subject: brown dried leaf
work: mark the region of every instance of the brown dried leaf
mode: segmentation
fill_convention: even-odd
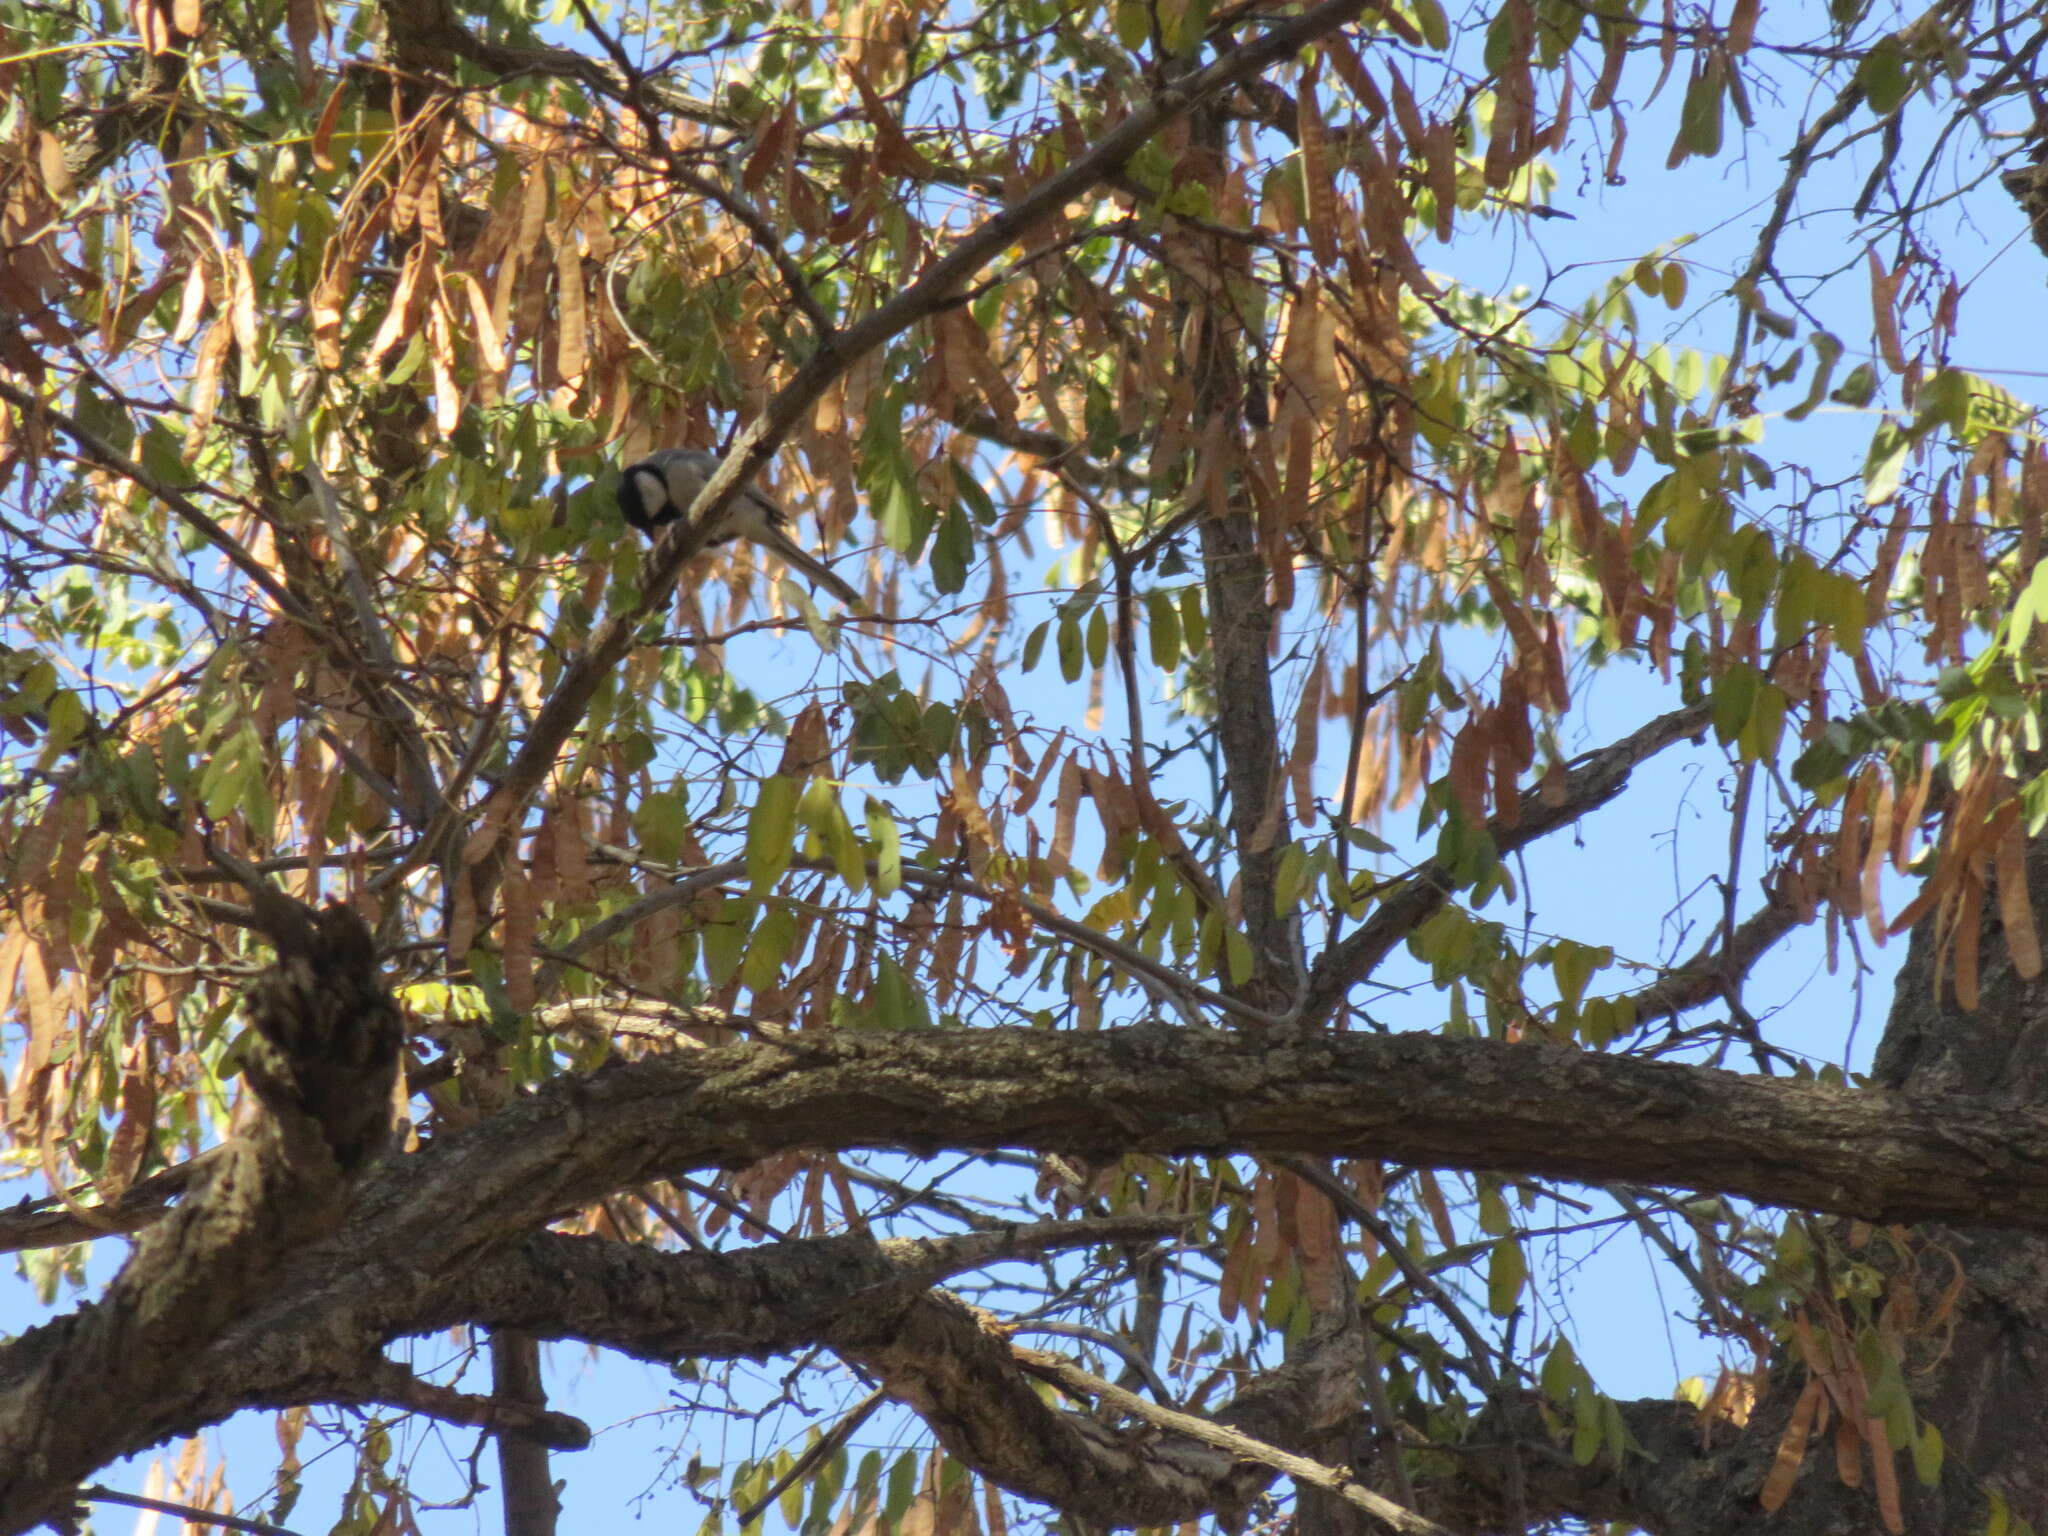
[[[1445,1249],[1458,1247],[1458,1236],[1440,1187],[1432,1170],[1423,1169],[1417,1178],[1424,1202],[1438,1240]]]
[[[1846,1487],[1861,1488],[1863,1481],[1863,1444],[1860,1423],[1845,1412],[1835,1419],[1833,1443],[1838,1480]]]
[[[757,145],[746,161],[741,178],[742,186],[750,193],[758,191],[770,172],[782,167],[785,151],[791,143],[791,130],[795,121],[796,99],[793,93],[781,111],[770,119],[760,133]]]
[[[1447,784],[1462,812],[1473,826],[1483,826],[1486,818],[1488,766],[1493,750],[1490,715],[1470,716],[1454,738],[1450,760],[1446,773]]]
[[[429,362],[435,385],[433,407],[436,426],[445,435],[452,434],[460,424],[462,410],[468,395],[458,381],[452,334],[453,328],[443,296],[437,291],[432,295],[427,333]]]
[[[2013,965],[2023,979],[2032,980],[2042,971],[2041,946],[2027,883],[2025,833],[2017,812],[2008,816],[1996,847],[1996,879],[2000,917]]]
[[[587,359],[587,345],[584,284],[581,257],[574,236],[565,234],[555,245],[557,308],[556,374],[563,383],[572,385],[581,380]]]
[[[1294,790],[1296,820],[1303,826],[1312,825],[1315,817],[1315,798],[1313,784],[1313,769],[1318,747],[1321,704],[1325,686],[1324,667],[1320,664],[1311,668],[1303,689],[1295,720],[1295,737],[1288,767]]]
[[[169,51],[173,46],[168,19],[155,0],[131,0],[130,13],[134,29],[139,37],[145,53],[154,55]]]
[[[1984,890],[1982,883],[1973,873],[1965,873],[1957,889],[1954,921],[1954,989],[1958,1005],[1966,1011],[1974,1011],[1979,1001],[1980,923]]]
[[[570,802],[556,807],[549,815],[543,827],[543,836],[550,841],[555,873],[563,901],[580,904],[593,898],[594,892],[579,802]]]
[[[1368,123],[1375,126],[1387,117],[1389,110],[1387,102],[1348,39],[1340,32],[1331,32],[1319,43],[1319,51],[1327,58],[1337,75],[1352,91],[1363,107]],[[1412,45],[1421,42],[1419,37],[1407,20],[1389,12],[1382,13],[1382,23]]]
[[[53,996],[50,976],[41,947],[28,941],[26,932],[17,932],[12,939],[25,1000],[24,1015],[28,1025],[28,1041],[21,1053],[7,1107],[7,1123],[19,1134],[36,1134],[39,1116],[30,1112],[40,1107],[42,1081],[61,1031],[61,1018]],[[40,902],[25,902],[23,917],[40,916]]]
[[[459,274],[459,281],[468,300],[471,317],[475,328],[475,347],[479,364],[490,373],[502,375],[509,366],[503,337],[492,314],[489,300],[477,278],[469,272]]]
[[[1724,35],[1724,45],[1730,56],[1738,56],[1747,51],[1753,42],[1756,24],[1760,13],[1760,0],[1735,0]]]
[[[502,876],[504,916],[502,956],[506,1001],[513,1010],[523,1013],[532,1010],[536,999],[533,963],[538,914],[532,887],[516,858],[508,858]]]
[[[780,776],[802,781],[823,769],[829,769],[830,747],[826,714],[821,704],[814,700],[805,705],[790,725],[776,773]]]
[[[1067,727],[1063,726],[1051,745],[1041,754],[1037,766],[1012,805],[1013,814],[1022,817],[1036,802],[1053,766],[1060,760],[1060,750],[1064,742]]]
[[[1782,1506],[1788,1497],[1805,1458],[1812,1429],[1822,1401],[1823,1389],[1818,1378],[1810,1377],[1801,1393],[1775,1452],[1771,1468],[1765,1479],[1759,1494],[1759,1505],[1767,1512],[1774,1512]]]
[[[924,156],[905,135],[895,114],[876,91],[865,70],[857,65],[850,65],[845,71],[862,99],[865,120],[873,132],[876,163],[882,170],[919,180],[930,178],[932,168]]]
[[[317,361],[322,368],[330,370],[340,369],[342,360],[340,339],[343,316],[342,305],[346,293],[341,270],[329,267],[317,281],[309,302],[309,311]]]
[[[1634,26],[1616,25],[1609,28],[1601,71],[1589,100],[1590,109],[1597,111],[1609,106],[1636,32]]]
[[[1064,873],[1071,868],[1071,854],[1075,835],[1078,804],[1087,782],[1085,770],[1077,758],[1069,756],[1062,766],[1059,788],[1055,797],[1053,839],[1048,854],[1048,861],[1056,873]]]
[[[183,462],[192,463],[204,448],[218,405],[220,368],[233,337],[233,320],[224,316],[215,320],[201,341],[188,394],[191,412],[182,452]]]
[[[260,354],[255,287],[252,272],[245,253],[237,246],[230,245],[226,250],[225,259],[231,295],[229,312],[237,344],[243,349],[244,358],[252,360]]]
[[[1297,102],[1297,133],[1306,200],[1306,217],[1311,246],[1319,266],[1330,267],[1336,262],[1338,243],[1337,195],[1327,153],[1327,134],[1316,99],[1316,83],[1312,77],[1303,80]]]
[[[70,189],[72,179],[63,142],[57,135],[46,130],[36,130],[35,137],[37,164],[43,186],[53,198],[62,198]]]
[[[314,43],[325,33],[325,17],[321,0],[287,0],[286,15],[286,32],[293,56],[295,73],[300,89],[302,101],[311,101],[316,82],[313,54]],[[316,147],[315,155],[318,160],[320,152]]]
[[[1862,868],[1861,887],[1861,907],[1874,942],[1883,943],[1886,926],[1881,903],[1881,877],[1884,861],[1890,850],[1895,809],[1895,787],[1889,775],[1885,774],[1879,778],[1876,805],[1872,814],[1868,846]]]
[[[964,765],[956,760],[952,767],[952,792],[947,798],[954,811],[960,818],[965,831],[990,851],[997,851],[1000,845],[997,836],[979,802],[977,792]]]
[[[1893,1536],[1903,1536],[1905,1529],[1896,1466],[1896,1452],[1890,1447],[1883,1422],[1877,1419],[1868,1419],[1865,1426],[1865,1437],[1870,1448],[1873,1476],[1874,1491],[1885,1528]]]
[[[1412,154],[1420,154],[1427,140],[1427,125],[1408,85],[1399,68],[1390,62],[1387,66],[1391,81],[1393,115]]]
[[[100,1172],[95,1181],[95,1189],[103,1204],[118,1200],[132,1182],[151,1143],[157,1097],[154,1074],[151,1069],[149,1043],[146,1036],[135,1041],[126,1049],[120,1090],[121,1120],[110,1138]]]
[[[1904,373],[1908,366],[1899,334],[1895,309],[1897,294],[1905,269],[1903,265],[1896,271],[1886,272],[1874,246],[1866,251],[1871,284],[1873,323],[1880,351],[1887,365],[1896,373]]]

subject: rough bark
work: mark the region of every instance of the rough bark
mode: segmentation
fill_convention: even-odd
[[[14,1531],[67,1515],[71,1489],[125,1448],[139,1406],[198,1389],[204,1350],[242,1315],[275,1293],[284,1261],[343,1220],[350,1182],[384,1148],[400,1034],[398,1009],[378,981],[370,936],[354,914],[335,907],[316,917],[274,895],[258,906],[279,949],[279,960],[253,987],[249,1003],[253,1026],[243,1068],[265,1111],[250,1132],[227,1141],[181,1204],[145,1235],[101,1301],[26,1334],[0,1351],[0,1527]]]
[[[554,1536],[561,1507],[551,1475],[548,1446],[510,1426],[498,1428],[496,1435],[504,1536]],[[538,1342],[531,1334],[511,1329],[496,1329],[490,1339],[493,1397],[499,1402],[529,1413],[543,1412],[546,1402]]]
[[[1252,952],[1252,973],[1237,990],[1256,1006],[1278,1014],[1292,1005],[1301,979],[1297,944],[1275,901],[1275,881],[1292,823],[1281,807],[1280,742],[1272,683],[1275,610],[1268,593],[1268,561],[1245,477],[1243,319],[1234,312],[1225,277],[1243,263],[1242,253],[1214,236],[1190,235],[1183,241],[1188,263],[1174,274],[1177,302],[1189,318],[1181,330],[1194,343],[1184,362],[1194,401],[1191,494],[1200,501],[1199,540],[1209,620],[1209,650],[1217,708],[1217,738],[1228,792],[1231,853],[1236,865],[1236,913]],[[1223,182],[1225,122],[1214,110],[1191,115],[1189,170],[1219,193]]]
[[[103,1302],[0,1349],[0,1439],[29,1449],[0,1465],[0,1530],[60,1514],[68,1491],[98,1464],[248,1408],[318,1401],[417,1403],[379,1351],[390,1339],[463,1323],[587,1341],[651,1358],[757,1356],[823,1344],[862,1366],[924,1415],[952,1452],[1006,1487],[1103,1524],[1147,1524],[1243,1509],[1271,1475],[1181,1437],[1120,1431],[1043,1402],[992,1320],[930,1288],[952,1272],[1021,1252],[1164,1233],[1171,1222],[1050,1224],[919,1245],[850,1236],[720,1255],[663,1254],[536,1230],[603,1193],[677,1171],[750,1161],[792,1148],[1002,1146],[1061,1151],[1358,1155],[1567,1178],[1656,1180],[1877,1220],[1946,1219],[1923,1236],[1962,1256],[1971,1273],[1950,1351],[1913,1378],[1920,1412],[1949,1438],[1951,1479],[1914,1499],[1932,1530],[1980,1517],[1985,1476],[2022,1512],[2042,1513],[2032,1426],[2048,1203],[2048,1115],[2032,1105],[2045,1011],[2035,986],[1990,965],[1978,1015],[1929,999],[1926,939],[1917,939],[1880,1066],[1890,1088],[1833,1088],[1554,1049],[1416,1036],[1265,1039],[1192,1030],[1113,1031],[1089,1037],[1009,1030],[802,1036],[626,1063],[549,1084],[472,1129],[350,1177],[377,1148],[385,1069],[340,1024],[360,1011],[396,1041],[362,946],[351,985],[323,975],[310,952],[283,967],[252,1075],[278,1127],[239,1142],[154,1231]],[[1473,1529],[1511,1513],[1633,1519],[1672,1536],[1745,1528],[1787,1406],[1772,1397],[1745,1434],[1702,1451],[1687,1408],[1631,1404],[1630,1423],[1658,1460],[1589,1470],[1542,1446],[1546,1432],[1508,1397],[1484,1410],[1519,1457],[1466,1456],[1456,1477],[1417,1482],[1423,1513]],[[1359,1399],[1352,1330],[1333,1318],[1322,1340],[1243,1392],[1219,1417],[1283,1449],[1341,1459]],[[1779,1521],[1802,1536],[1870,1528],[1869,1495],[1839,1488],[1818,1456]]]
[[[1963,1284],[1947,1326],[1909,1338],[1905,1373],[1918,1419],[1939,1429],[1944,1445],[1941,1481],[1921,1487],[1904,1455],[1898,1457],[1905,1529],[1910,1532],[1964,1532],[1986,1528],[1993,1489],[2018,1519],[2048,1530],[2048,1456],[2044,1456],[2042,1424],[2048,1423],[2048,1239],[2036,1228],[1953,1220],[1927,1222],[1908,1235],[1922,1316],[1930,1316],[1959,1265]],[[2048,977],[2026,980],[2010,964],[1994,894],[1983,902],[1979,1006],[1961,1009],[1946,978],[1936,991],[1937,947],[1931,919],[1915,929],[1872,1074],[1883,1089],[1924,1102],[1952,1101],[1965,1095],[2018,1125],[2048,1100]],[[1756,1494],[1787,1420],[1799,1384],[1788,1361],[1747,1435],[1718,1455],[1698,1459],[1672,1490],[1659,1536],[1716,1536],[1757,1520]],[[1790,1499],[1771,1521],[1784,1536],[1856,1536],[1880,1528],[1870,1490],[1842,1487],[1826,1447],[1810,1452]],[[2036,911],[2048,889],[2048,842],[2030,847],[2026,874]],[[1895,1273],[1901,1265],[1881,1243],[1866,1252]]]

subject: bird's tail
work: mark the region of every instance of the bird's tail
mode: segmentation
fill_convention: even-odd
[[[815,585],[826,588],[846,607],[864,616],[868,613],[860,594],[847,582],[821,561],[797,544],[779,529],[771,527],[764,541],[784,563],[801,573]]]

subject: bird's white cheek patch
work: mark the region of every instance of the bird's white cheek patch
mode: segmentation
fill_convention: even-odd
[[[660,477],[646,471],[638,471],[633,477],[634,491],[645,516],[652,517],[658,516],[669,499],[668,488]]]

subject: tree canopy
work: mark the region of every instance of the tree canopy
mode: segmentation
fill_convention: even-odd
[[[205,1470],[194,1442],[168,1501],[349,1534],[430,1530],[488,1483],[514,1536],[574,1522],[585,1424],[551,1404],[545,1343],[571,1340],[668,1367],[692,1386],[660,1515],[714,1532],[906,1536],[1030,1526],[1442,1532],[2020,1531],[2046,1523],[2048,1164],[2041,1035],[2048,458],[1982,292],[2048,254],[2048,22],[2007,6],[1654,7],[1639,0],[1108,0],[756,0],[720,5],[0,0],[0,962],[8,1171],[23,1180],[0,1234],[56,1316],[0,1344],[0,1530],[69,1523],[99,1468],[251,1411],[277,1415],[278,1461]],[[1670,1399],[1620,1395],[1591,1372],[1543,1244],[1639,1232],[1719,1364]],[[1853,1059],[1845,984],[1811,1018],[1758,972],[1786,954],[1848,976],[1912,935],[1875,1060]],[[665,446],[719,457],[688,515],[645,540],[620,519],[618,469]],[[751,485],[863,596],[845,606],[724,523]],[[453,1489],[414,1478],[404,1448],[440,1424],[477,1445]],[[293,1505],[322,1443],[354,1467],[339,1509]],[[1661,190],[1668,227],[1608,217],[1626,182]],[[707,1421],[752,1415],[753,1451],[721,1460]],[[733,1370],[775,1361],[771,1402]]]

